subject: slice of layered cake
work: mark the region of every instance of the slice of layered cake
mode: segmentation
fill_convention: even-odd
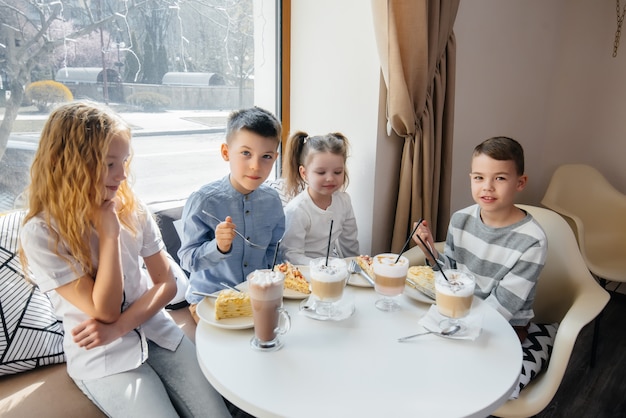
[[[407,280],[407,284],[412,287],[420,291],[435,300],[435,295],[434,270],[429,266],[412,266],[408,268]]]
[[[367,255],[360,255],[356,257],[356,261],[357,263],[366,274],[373,280],[375,280],[375,278],[372,265],[373,264],[373,260],[371,256]]]
[[[285,275],[285,280],[284,284],[285,288],[297,291],[298,292],[306,294],[311,294],[309,284],[300,271],[297,267],[292,264],[288,262],[284,262],[275,266],[274,270],[281,272]]]
[[[215,316],[216,320],[241,317],[252,317],[252,311],[250,298],[247,292],[239,292],[232,290],[222,290],[219,294],[215,302]]]

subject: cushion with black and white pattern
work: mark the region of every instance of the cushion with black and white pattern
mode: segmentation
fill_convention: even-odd
[[[533,379],[540,373],[547,368],[549,361],[558,327],[558,323],[548,324],[536,324],[531,322],[528,331],[528,335],[522,344],[523,357],[522,370],[520,376],[519,382],[512,394],[509,399],[517,399],[521,390]]]
[[[274,180],[267,180],[263,183],[277,191],[281,200],[283,207],[288,203],[290,199],[287,196],[285,188],[285,182],[283,178],[278,178]]]
[[[48,296],[42,293],[37,286],[27,281],[24,276],[17,252],[18,231],[25,212],[18,211],[0,216],[0,375],[9,375],[29,370],[40,366],[66,362],[63,346],[63,330],[61,322],[57,319]]]

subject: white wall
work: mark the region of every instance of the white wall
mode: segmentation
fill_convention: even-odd
[[[351,141],[351,153],[347,163],[351,182],[347,191],[351,196],[359,229],[359,238],[362,253],[372,253],[372,240],[373,209],[379,203],[374,201],[373,187],[375,179],[376,151],[379,108],[379,87],[380,71],[373,29],[370,2],[360,0],[293,0],[291,4],[292,9],[291,66],[291,131],[302,130],[312,135],[340,131]]]
[[[529,186],[520,197],[519,202],[539,205],[552,173],[560,163],[583,162],[596,166],[620,190],[626,194],[626,171],[623,164],[626,145],[626,27],[622,46],[616,59],[611,57],[616,26],[615,2],[594,0],[474,0],[461,2],[455,25],[457,40],[457,67],[453,163],[452,210],[472,204],[468,179],[470,157],[473,146],[492,135],[506,135],[518,139],[525,148]],[[396,158],[402,144],[386,137],[384,130],[384,94],[380,82],[379,63],[374,36],[370,2],[361,0],[292,0],[291,127],[315,134],[338,130],[344,132],[353,144],[348,166],[352,180],[349,188],[359,225],[362,252],[371,254],[388,250],[389,232],[393,223],[394,177],[400,165]]]
[[[558,165],[565,162],[584,162],[592,165],[601,171],[616,188],[626,194],[626,171],[624,164],[626,149],[626,28],[622,29],[621,44],[616,58],[612,57],[616,23],[615,1],[578,0],[573,2],[562,1],[565,14],[559,44],[559,64],[552,77],[555,87],[549,110],[550,117],[546,132],[546,141],[541,163],[545,177],[549,177]]]
[[[468,175],[471,151],[480,141],[494,135],[505,135],[518,139],[525,148],[529,186],[520,197],[519,202],[539,205],[554,169],[562,163],[583,162],[595,166],[619,189],[626,194],[626,174],[622,161],[626,151],[626,126],[623,122],[626,115],[626,38],[617,58],[611,58],[616,25],[615,2],[588,0],[528,0],[522,1],[474,0],[461,3],[455,24],[457,40],[457,70],[452,210],[471,204]]]

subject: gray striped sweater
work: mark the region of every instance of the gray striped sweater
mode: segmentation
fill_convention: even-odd
[[[480,218],[480,207],[476,204],[453,213],[449,226],[444,254],[438,256],[445,264],[445,268],[454,268],[473,273],[476,278],[476,286],[475,295],[485,300],[506,318],[514,326],[526,325],[534,316],[532,308],[537,280],[545,261],[547,249],[547,239],[543,230],[530,214],[517,223],[501,228],[493,228],[484,224]]]

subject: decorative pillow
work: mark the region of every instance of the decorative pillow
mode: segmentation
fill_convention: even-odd
[[[283,207],[289,202],[289,198],[287,197],[285,187],[285,183],[283,178],[279,178],[274,180],[269,180],[269,179],[265,181],[265,184],[274,189],[277,191],[281,200]]]
[[[522,368],[519,383],[511,395],[509,399],[517,399],[521,390],[542,371],[547,368],[554,343],[554,341],[558,327],[558,323],[548,324],[536,324],[531,322],[527,337],[522,344],[523,356]]]
[[[45,365],[66,362],[63,347],[63,330],[61,322],[56,318],[52,305],[47,295],[43,294],[38,287],[26,281],[16,252],[19,228],[24,215],[21,210],[0,216],[0,364],[0,375],[14,374]]]

